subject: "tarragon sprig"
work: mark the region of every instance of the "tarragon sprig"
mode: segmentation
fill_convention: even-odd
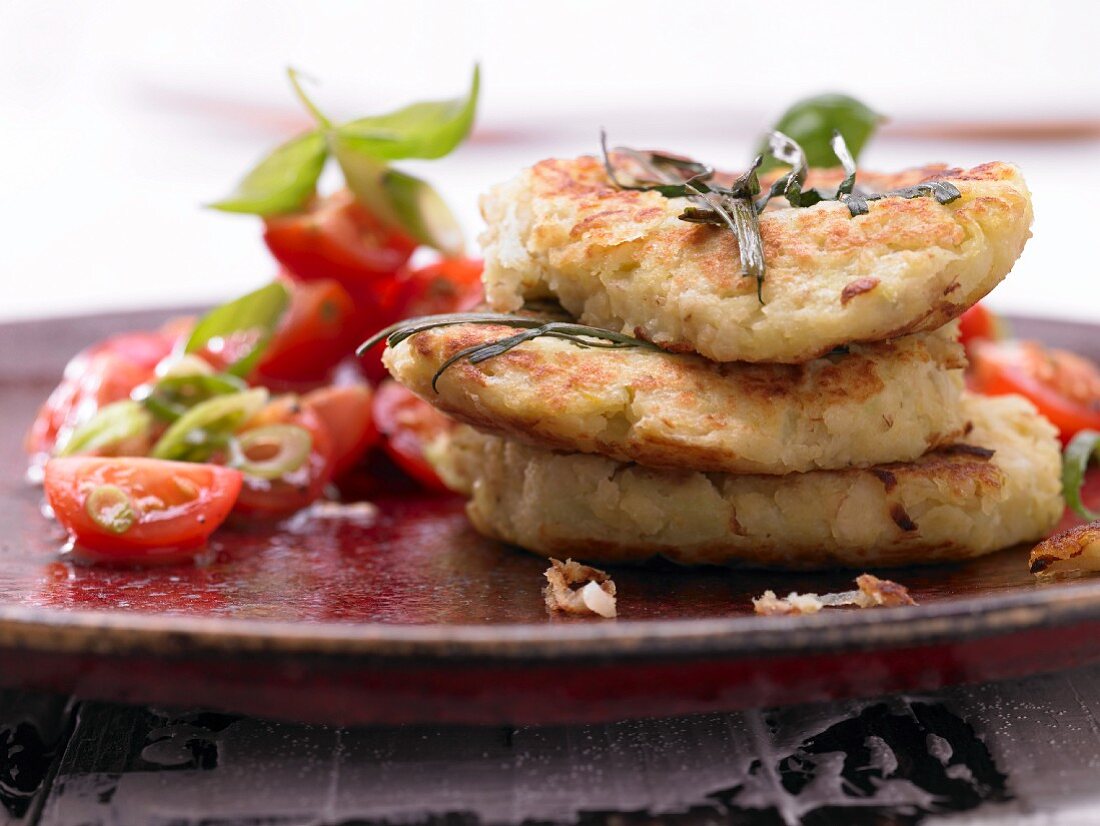
[[[631,158],[649,178],[624,184],[621,172],[613,166],[605,135],[601,130],[601,146],[605,168],[612,183],[620,189],[657,192],[667,198],[684,197],[691,202],[678,217],[688,222],[713,224],[728,227],[738,239],[742,275],[756,279],[758,300],[763,303],[762,291],[766,270],[758,216],[773,198],[782,197],[793,207],[804,208],[826,201],[838,201],[845,204],[853,217],[869,213],[868,202],[890,197],[913,198],[931,195],[940,205],[949,203],[962,196],[957,187],[946,181],[932,181],[881,193],[864,193],[856,188],[856,162],[840,132],[835,130],[829,143],[846,176],[834,191],[804,187],[810,169],[804,151],[794,139],[779,131],[772,131],[767,138],[768,155],[791,168],[775,180],[763,197],[755,199],[761,188],[757,172],[765,157],[757,155],[748,170],[728,187],[713,183],[714,169],[706,164],[663,154],[618,147],[613,151]]]
[[[383,341],[392,347],[419,333],[432,329],[463,324],[501,325],[523,330],[512,336],[493,342],[482,343],[462,349],[445,360],[433,376],[431,386],[438,393],[437,382],[446,370],[459,361],[465,360],[472,364],[478,364],[507,352],[525,342],[541,337],[559,338],[581,348],[626,349],[636,348],[660,351],[659,347],[649,342],[624,334],[572,322],[558,321],[506,314],[488,313],[457,313],[421,317],[404,320],[382,330],[360,345],[356,355],[362,355]]]

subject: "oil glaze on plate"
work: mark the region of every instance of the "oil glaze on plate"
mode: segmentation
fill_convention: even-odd
[[[376,498],[377,512],[223,530],[215,535],[210,564],[140,570],[85,567],[59,558],[61,531],[39,514],[41,492],[23,482],[22,436],[36,409],[55,383],[68,356],[111,332],[155,326],[166,313],[143,313],[0,325],[0,685],[63,692],[102,699],[209,707],[296,720],[342,723],[454,722],[513,723],[596,721],[743,708],[939,687],[954,682],[981,681],[1100,661],[1100,578],[1041,585],[1027,572],[1025,547],[962,564],[892,571],[921,605],[915,608],[824,612],[806,617],[755,617],[749,600],[764,590],[846,590],[855,572],[797,575],[659,566],[615,569],[620,619],[612,621],[547,617],[541,598],[545,560],[477,536],[466,522],[459,499],[408,494]],[[1015,333],[1100,358],[1100,328],[1081,324],[1016,320]]]

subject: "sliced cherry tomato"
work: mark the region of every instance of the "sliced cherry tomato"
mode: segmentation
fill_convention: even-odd
[[[963,313],[960,317],[960,341],[968,350],[972,341],[992,341],[1004,338],[1002,321],[991,311],[981,304],[975,304]]]
[[[296,278],[304,281],[330,278],[338,281],[347,288],[353,289],[365,283],[391,276],[403,266],[416,248],[416,242],[385,227],[354,199],[350,191],[342,190],[324,198],[315,200],[306,211],[266,219],[264,239],[275,258]]]
[[[303,396],[301,403],[303,408],[313,412],[323,423],[333,442],[333,479],[338,478],[345,474],[378,439],[379,434],[373,422],[372,409],[373,393],[369,387],[362,385],[341,385],[317,389]]]
[[[123,563],[142,563],[180,559],[182,552],[197,549],[228,516],[241,488],[242,476],[237,470],[211,465],[142,458],[69,457],[49,460],[44,471],[46,497],[58,520],[74,540],[74,550],[102,560]]]
[[[291,291],[291,302],[282,322],[259,362],[253,377],[254,382],[279,389],[328,379],[335,365],[352,354],[358,342],[348,328],[355,314],[355,306],[349,293],[336,280],[323,279],[305,283],[286,282]]]
[[[278,517],[287,515],[307,506],[323,495],[325,487],[332,478],[334,449],[332,438],[318,415],[312,410],[304,408],[295,396],[287,395],[273,400],[249,422],[242,435],[250,430],[271,425],[288,424],[303,428],[309,433],[311,441],[308,458],[299,468],[276,479],[267,479],[245,474],[235,513],[264,517]]]
[[[400,291],[397,320],[419,316],[468,311],[485,300],[481,277],[484,266],[483,261],[471,259],[444,259],[435,263],[413,270],[398,278]]]
[[[128,397],[134,388],[152,378],[157,363],[170,353],[178,337],[175,330],[162,332],[137,332],[113,336],[80,352],[67,364],[61,381],[40,409],[25,441],[26,450],[32,454],[50,454],[59,436],[91,418],[102,406]]]
[[[426,266],[399,274],[394,280],[395,296],[386,299],[394,306],[389,315],[384,317],[377,314],[361,325],[360,341],[368,338],[379,330],[404,318],[467,311],[475,307],[485,299],[481,277],[483,261],[471,259],[445,259]],[[359,362],[360,370],[372,381],[377,383],[388,375],[381,363],[382,347],[364,355]]]
[[[425,457],[425,451],[433,441],[446,433],[452,426],[451,420],[398,383],[388,379],[380,385],[375,394],[373,413],[376,425],[383,438],[383,447],[396,464],[428,490],[443,492],[448,490]]]
[[[1029,398],[1060,431],[1063,442],[1067,442],[1078,431],[1086,428],[1100,429],[1100,368],[1094,362],[1073,353],[1029,341],[974,341],[971,348],[968,384],[974,391],[988,395],[1019,394]]]

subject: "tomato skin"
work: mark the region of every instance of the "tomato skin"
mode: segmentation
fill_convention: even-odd
[[[400,294],[398,300],[398,319],[428,315],[469,311],[484,300],[484,291],[481,279],[484,265],[482,260],[463,259],[445,259],[409,272],[398,279]]]
[[[370,388],[364,385],[342,385],[320,388],[304,395],[301,401],[303,408],[312,412],[320,419],[333,442],[332,479],[338,479],[354,466],[367,450],[377,442],[380,436],[374,424],[372,412],[373,394]]]
[[[386,316],[376,314],[362,325],[360,342],[375,334],[379,330],[402,319],[437,314],[469,311],[484,301],[484,291],[481,279],[484,263],[478,259],[444,259],[420,268],[398,274],[392,284],[392,295],[387,295],[385,300],[393,307]],[[364,354],[359,361],[360,371],[375,384],[381,381],[389,375],[380,361],[383,348],[379,345],[374,351]]]
[[[226,520],[241,490],[242,476],[239,471],[212,465],[139,458],[66,457],[52,459],[46,464],[44,478],[46,497],[59,522],[69,533],[77,548],[93,552],[98,559],[119,563],[139,563],[178,558],[180,552],[201,547],[213,531]],[[86,509],[87,498],[92,490],[101,485],[115,485],[129,496],[137,517],[133,525],[121,535],[103,528],[90,517]]]
[[[433,440],[446,433],[453,425],[450,419],[395,381],[387,380],[380,385],[375,394],[373,413],[376,425],[383,438],[383,448],[399,467],[429,491],[448,492],[447,488],[425,457],[425,448]]]
[[[959,341],[969,352],[972,342],[977,341],[993,341],[1004,338],[1001,320],[991,311],[980,303],[972,306],[961,315],[959,321],[960,334]]]
[[[253,382],[278,388],[325,381],[338,363],[352,353],[357,343],[348,328],[357,310],[348,292],[335,280],[329,278],[299,284],[283,278],[290,292],[290,304],[283,320],[264,353],[252,376]]]
[[[333,440],[318,415],[311,410],[304,408],[295,396],[282,396],[273,401],[249,422],[247,429],[274,424],[293,424],[308,430],[313,441],[310,455],[304,466],[280,479],[270,480],[244,475],[242,487],[233,513],[258,518],[280,518],[302,509],[323,496],[326,485],[332,480],[334,449]]]
[[[349,191],[342,190],[327,197],[316,199],[306,211],[265,219],[264,239],[272,254],[296,279],[304,281],[331,278],[350,289],[395,273],[405,264],[416,248],[416,242],[383,226],[377,219],[358,203]]]
[[[66,366],[61,381],[39,410],[25,440],[25,448],[29,454],[50,454],[59,436],[91,418],[102,406],[129,397],[133,389],[153,378],[156,364],[170,354],[179,336],[175,329],[165,331],[128,333],[113,336],[82,351],[72,358]]]
[[[1081,356],[1028,341],[975,341],[971,343],[970,366],[967,382],[971,390],[987,395],[1020,394],[1031,400],[1059,430],[1062,441],[1066,443],[1081,429],[1100,429],[1100,367]]]

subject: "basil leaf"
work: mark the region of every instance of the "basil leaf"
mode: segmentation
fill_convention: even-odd
[[[475,65],[470,88],[465,97],[440,101],[415,103],[391,113],[366,117],[346,123],[336,128],[335,132],[348,150],[382,160],[393,160],[413,158],[436,159],[445,156],[455,149],[469,133],[473,124],[479,95],[480,79],[479,67]]]
[[[812,167],[832,167],[838,164],[831,144],[834,131],[841,133],[853,160],[857,158],[883,117],[853,97],[840,94],[825,94],[800,100],[789,108],[770,131],[783,133],[802,146],[808,165]],[[768,156],[768,137],[764,136],[758,151],[766,156],[765,169],[781,165],[779,161]]]
[[[415,240],[432,247],[450,257],[461,256],[464,251],[464,239],[459,223],[440,194],[426,181],[395,169],[389,169],[383,177],[382,185],[388,197],[390,205],[400,224]]]
[[[343,172],[347,185],[358,201],[384,223],[399,229],[417,241],[432,247],[451,257],[462,255],[464,249],[464,240],[459,223],[440,194],[426,181],[388,166],[383,162],[356,151],[338,134],[334,134],[332,145],[334,154]]]
[[[1089,430],[1082,430],[1076,434],[1066,446],[1063,457],[1063,471],[1062,475],[1063,495],[1069,508],[1080,517],[1088,521],[1100,520],[1100,514],[1085,507],[1081,499],[1081,491],[1090,459],[1095,455],[1100,459],[1100,432]]]
[[[232,343],[235,351],[224,371],[237,376],[247,376],[260,358],[285,312],[290,300],[289,292],[283,284],[277,281],[214,309],[199,320],[183,348],[183,353],[193,353],[213,344],[224,353],[226,344]]]
[[[241,181],[233,194],[208,206],[222,211],[267,216],[299,210],[312,196],[328,155],[328,146],[323,133],[319,129],[285,142],[257,164]]]

